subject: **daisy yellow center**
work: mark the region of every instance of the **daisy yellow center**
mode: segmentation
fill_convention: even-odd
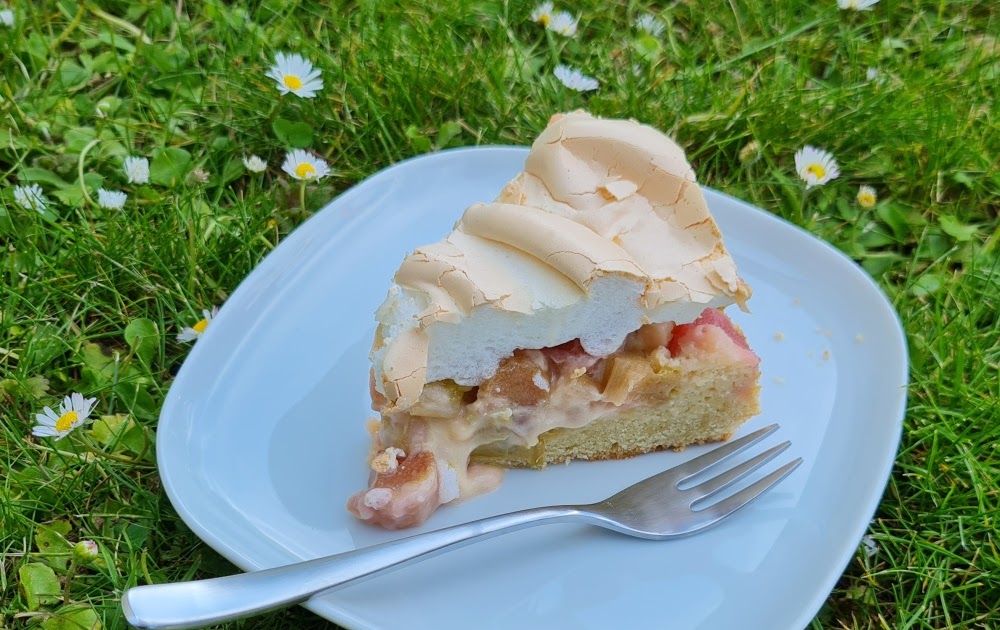
[[[542,14],[539,18],[538,22],[542,25],[547,27],[550,24],[551,20],[551,16],[548,14]]]
[[[301,88],[303,84],[302,80],[298,76],[294,75],[284,75],[283,80],[284,84],[289,88],[293,90],[296,90]]]
[[[78,414],[74,411],[71,410],[61,415],[57,420],[55,424],[56,430],[62,432],[69,431],[78,419]]]
[[[305,163],[301,163],[296,167],[295,171],[297,176],[304,179],[310,178],[314,176],[317,170],[311,164]]]
[[[200,334],[204,332],[208,325],[208,319],[201,319],[192,327],[194,331]]]
[[[866,207],[871,207],[875,205],[875,198],[873,194],[867,193],[862,193],[858,195],[858,201],[861,206]]]
[[[810,164],[805,170],[813,175],[818,179],[822,179],[826,173],[825,169],[819,164]]]

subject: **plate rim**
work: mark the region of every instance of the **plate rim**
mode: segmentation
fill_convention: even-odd
[[[872,478],[876,481],[862,511],[870,519],[859,519],[853,535],[842,540],[860,540],[881,503],[898,455],[906,413],[909,387],[909,361],[907,339],[902,319],[883,289],[866,271],[844,252],[822,238],[779,216],[744,200],[702,184],[707,199],[714,195],[725,198],[739,207],[741,212],[752,212],[770,228],[796,232],[799,237],[806,237],[846,263],[851,272],[877,296],[877,303],[883,315],[890,315],[894,339],[900,350],[899,372],[893,380],[901,389],[896,412],[891,420],[894,438],[882,446],[891,453],[881,459],[881,469]],[[505,152],[527,155],[529,147],[510,145],[481,145],[473,147],[461,147],[413,156],[380,169],[336,196],[291,232],[248,273],[230,294],[214,323],[227,321],[225,306],[249,292],[251,285],[293,251],[300,242],[308,238],[305,227],[335,206],[346,202],[374,181],[389,176],[394,170],[406,168],[416,162],[428,162],[445,159],[464,153]],[[177,473],[170,463],[170,439],[158,439],[156,446],[157,472],[168,499],[180,518],[204,543],[244,571],[258,570],[266,567],[237,547],[228,543],[203,523],[201,518],[191,510],[175,484]],[[178,410],[181,386],[186,383],[185,373],[190,373],[201,354],[197,342],[185,358],[167,393],[158,418],[157,433],[171,425],[181,414]],[[856,544],[835,555],[842,558],[837,571],[826,571],[827,577],[808,604],[800,606],[801,613],[796,619],[796,627],[805,627],[819,611],[853,557]],[[343,626],[363,630],[377,630],[375,626],[320,599],[312,599],[301,605],[314,613]],[[341,225],[336,232],[344,233],[367,219],[368,212],[359,212]]]
[[[888,486],[900,447],[908,403],[909,385],[909,350],[903,321],[888,296],[871,275],[853,259],[831,243],[796,224],[749,202],[710,187],[702,186],[702,190],[708,190],[717,195],[724,197],[749,210],[763,215],[764,219],[781,228],[789,228],[809,238],[832,254],[847,263],[852,273],[866,284],[878,298],[879,307],[889,316],[893,324],[894,340],[900,348],[900,370],[895,379],[900,390],[897,409],[892,420],[894,428],[891,444],[891,457],[883,458],[881,469],[876,477],[878,483],[872,486],[878,490],[871,493],[863,511],[869,518],[865,520],[859,520],[852,536],[842,538],[846,541],[853,540],[860,541],[876,513]],[[822,589],[817,589],[816,594],[795,621],[795,627],[806,628],[819,612],[853,558],[855,546],[842,553],[843,559],[836,572],[830,572]]]

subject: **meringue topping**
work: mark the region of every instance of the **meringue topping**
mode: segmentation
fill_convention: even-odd
[[[619,348],[627,335],[646,323],[691,322],[707,307],[722,307],[736,302],[743,309],[751,289],[740,279],[681,147],[659,131],[634,121],[601,119],[581,111],[555,116],[533,145],[522,172],[506,185],[493,203],[470,205],[452,232],[439,242],[418,248],[405,258],[384,303],[376,313],[379,324],[371,356],[376,390],[389,400],[385,411],[408,409],[416,401],[426,383],[449,378],[462,385],[477,385],[494,374],[500,361],[517,349],[551,347],[576,339],[594,356],[606,356]]]

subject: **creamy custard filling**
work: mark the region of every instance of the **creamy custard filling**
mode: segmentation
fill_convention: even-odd
[[[538,446],[542,435],[554,429],[577,429],[616,411],[646,404],[631,394],[642,380],[656,374],[677,373],[679,383],[684,372],[708,364],[756,364],[759,360],[747,345],[744,337],[720,311],[708,308],[696,322],[676,327],[671,323],[645,325],[629,335],[621,348],[607,357],[595,357],[585,352],[578,341],[538,350],[519,350],[500,363],[495,375],[475,387],[461,386],[450,380],[427,383],[416,403],[406,411],[385,412],[374,436],[371,487],[351,497],[347,507],[360,518],[391,529],[417,525],[439,506],[459,498],[469,498],[494,489],[500,482],[501,468],[489,464],[500,462],[510,451],[520,451],[530,466],[543,467],[545,458]],[[386,401],[373,391],[373,408],[382,412]]]

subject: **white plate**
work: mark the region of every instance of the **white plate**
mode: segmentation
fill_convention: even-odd
[[[706,190],[707,200],[743,276],[753,288],[752,315],[734,314],[762,359],[762,413],[744,426],[741,434],[775,421],[782,425],[772,442],[789,438],[794,444],[784,457],[803,456],[805,464],[773,491],[720,526],[701,535],[670,543],[633,539],[586,526],[550,525],[485,541],[310,601],[307,608],[348,628],[607,628],[628,627],[799,629],[812,619],[855,551],[885,487],[899,442],[907,376],[906,346],[896,313],[871,279],[839,251],[794,226],[734,198]],[[374,328],[373,311],[384,297],[390,278],[407,250],[444,236],[470,202],[490,200],[523,165],[525,148],[489,147],[440,152],[397,164],[356,185],[295,231],[240,285],[191,352],[164,402],[158,433],[158,458],[163,485],[179,514],[202,539],[241,568],[253,570],[344,551],[493,514],[545,504],[590,502],[700,453],[703,447],[608,462],[580,462],[539,471],[510,471],[498,492],[440,510],[420,529],[393,534],[359,524],[344,511],[345,502],[367,479],[368,351]]]

